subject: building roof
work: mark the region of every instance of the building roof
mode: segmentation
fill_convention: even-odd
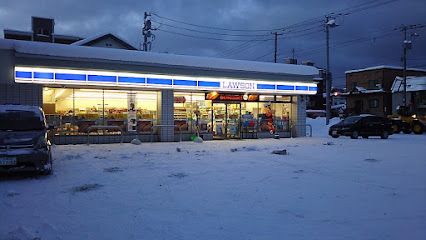
[[[375,70],[384,69],[402,70],[403,70],[403,67],[397,66],[383,65],[379,65],[381,66],[376,66],[359,69],[349,70],[350,71],[345,71],[345,74],[355,73],[359,72]],[[407,70],[415,71],[419,71],[426,72],[426,69],[411,68],[407,68]]]
[[[382,88],[378,89],[367,89],[363,87],[357,86],[351,91],[343,93],[340,94],[345,96],[353,94],[362,94],[379,93],[383,93],[385,92]]]
[[[80,40],[81,38],[81,37],[69,35],[55,34],[51,34],[56,38],[71,40]]]
[[[114,34],[110,33],[104,33],[102,34],[96,35],[88,37],[76,42],[72,43],[72,45],[85,46],[90,46],[91,44],[106,38],[110,37],[114,39],[114,40],[127,47],[129,51],[130,50],[136,50],[138,49],[126,41]]]
[[[291,76],[291,75],[302,76],[312,78],[318,75],[318,69],[310,66],[276,63],[249,61],[193,56],[148,52],[110,48],[103,48],[69,45],[49,43],[24,41],[4,39],[0,39],[0,49],[12,49],[17,53],[28,55],[43,56],[58,58],[83,60],[85,59],[104,60],[122,63],[146,65],[153,65],[171,67],[185,67],[202,69],[207,71],[211,70],[222,71],[236,71],[253,72],[265,74],[273,74]]]
[[[4,35],[9,34],[14,35],[27,36],[29,37],[33,35],[32,31],[25,31],[10,29],[4,29]]]
[[[421,91],[426,91],[426,76],[417,77],[413,77],[409,76],[411,77],[407,77],[407,88],[406,88],[408,92]],[[392,93],[398,92],[402,92],[403,90],[403,78],[401,77],[396,77],[392,85],[391,89]]]
[[[30,37],[34,34],[33,33],[32,31],[25,31],[10,29],[4,29],[4,35],[8,34],[11,35],[27,36]],[[51,34],[56,38],[71,40],[79,40],[82,38],[75,36],[58,34]]]

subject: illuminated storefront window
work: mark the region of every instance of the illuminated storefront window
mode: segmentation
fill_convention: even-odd
[[[43,88],[43,106],[48,122],[56,127],[57,134],[73,134],[71,135],[87,134],[88,130],[90,126],[98,125],[117,126],[121,128],[123,132],[127,132],[128,118],[129,94],[136,94],[136,103],[134,104],[137,112],[137,132],[151,132],[152,126],[156,124],[157,118],[157,96],[156,92],[150,92],[146,91],[142,92],[135,91],[113,90],[89,89],[53,88]]]
[[[187,93],[175,92],[174,95],[174,123],[181,131],[186,132],[191,132],[196,133],[197,131],[202,132],[208,132],[210,128],[211,116],[211,101],[205,99],[205,93]]]

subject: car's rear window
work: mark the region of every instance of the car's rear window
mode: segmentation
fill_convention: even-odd
[[[4,111],[0,111],[0,130],[26,131],[33,130],[41,130],[45,128],[45,124],[42,118],[37,113],[32,111],[14,110],[8,110]]]

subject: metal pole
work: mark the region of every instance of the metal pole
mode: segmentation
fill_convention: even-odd
[[[145,12],[144,15],[144,25],[142,31],[143,36],[144,40],[143,44],[142,45],[142,49],[143,51],[147,51],[147,40],[148,40],[146,32],[146,20],[148,16],[147,12]]]
[[[105,91],[103,88],[102,93],[102,116],[103,120],[102,121],[104,126],[105,124],[105,98],[104,91]]]
[[[326,16],[326,63],[327,61],[326,66],[326,85],[325,83],[326,89],[326,125],[329,125],[331,114],[330,109],[331,111],[330,100],[330,88],[331,86],[329,72],[330,72],[329,53],[329,28],[328,21],[329,23],[329,18],[330,17]]]
[[[278,39],[277,41],[278,33],[276,32],[274,32],[275,38],[275,44],[274,59],[274,63],[277,63],[277,43]]]
[[[407,87],[406,80],[407,62],[407,28],[405,25],[403,29],[404,33],[404,37],[403,50],[403,92],[403,106],[406,107],[407,107]]]

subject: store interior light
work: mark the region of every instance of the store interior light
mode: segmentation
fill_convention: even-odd
[[[61,89],[55,94],[54,98],[55,96],[55,99],[59,98],[62,94],[63,95],[66,90],[67,89]]]

